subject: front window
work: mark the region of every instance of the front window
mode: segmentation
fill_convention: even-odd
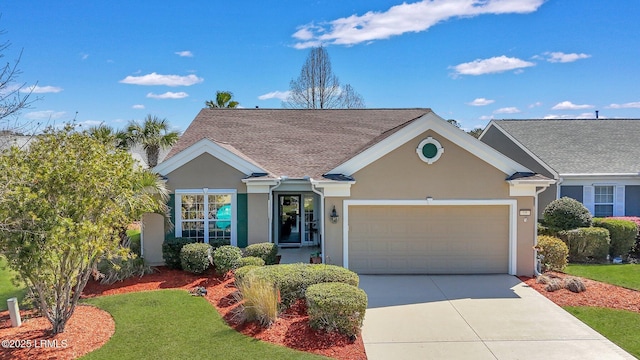
[[[594,186],[594,203],[595,217],[606,217],[613,216],[614,198],[614,186]]]
[[[235,194],[206,189],[197,193],[180,191],[176,191],[176,236],[195,239],[199,242],[211,243],[212,242],[221,242],[230,243],[232,238],[234,217],[233,212],[234,208],[233,203]]]

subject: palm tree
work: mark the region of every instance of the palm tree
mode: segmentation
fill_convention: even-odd
[[[232,101],[233,93],[228,91],[216,91],[216,98],[215,103],[212,99],[205,102],[206,106],[211,109],[218,108],[236,108],[240,103],[236,101]]]
[[[159,154],[161,149],[169,148],[177,142],[179,138],[179,131],[170,131],[170,126],[167,119],[160,119],[149,114],[142,124],[135,121],[130,122],[126,130],[127,143],[130,147],[138,144],[142,146],[146,153],[147,159],[147,165],[151,168],[157,166]]]
[[[90,127],[87,132],[90,136],[98,140],[106,145],[114,145],[118,149],[128,150],[127,138],[127,134],[123,131],[116,131],[111,127],[104,124],[99,125]]]

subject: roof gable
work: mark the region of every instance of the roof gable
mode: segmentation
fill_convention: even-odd
[[[614,174],[621,175],[640,174],[640,147],[636,146],[638,134],[640,134],[640,119],[594,119],[590,120],[570,119],[557,120],[545,119],[532,120],[493,120],[491,124],[508,135],[562,176],[571,175],[597,175]]]
[[[337,173],[351,175],[377,160],[428,130],[433,130],[450,141],[508,175],[518,172],[529,172],[530,170],[489,146],[483,143],[431,112],[403,126],[385,138],[332,169],[328,173]]]

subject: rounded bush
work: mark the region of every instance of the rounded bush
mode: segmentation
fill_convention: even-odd
[[[239,267],[240,260],[242,257],[242,251],[238,247],[229,245],[224,245],[214,250],[213,255],[213,261],[217,272],[222,275],[226,274],[229,271],[235,269]]]
[[[553,201],[545,208],[543,213],[544,225],[551,228],[559,230],[569,230],[578,228],[591,226],[592,221],[592,217],[588,209],[581,203],[574,199],[567,197],[563,197]]]
[[[543,235],[538,237],[538,243],[536,247],[541,264],[541,271],[562,271],[566,267],[569,250],[566,244],[560,238]]]
[[[181,269],[181,263],[180,254],[181,250],[184,245],[197,242],[195,239],[187,238],[169,238],[164,241],[162,245],[162,252],[164,261],[166,266],[173,269]]]
[[[303,299],[306,289],[311,285],[321,283],[336,282],[345,283],[357,287],[359,283],[359,278],[357,274],[349,270],[339,266],[322,264],[308,264],[299,263],[295,264],[287,264],[266,266],[257,268],[251,271],[251,275],[270,281],[277,286],[280,291],[282,304],[285,308],[290,306],[298,299]]]
[[[589,227],[587,228],[580,228],[568,231],[563,231],[562,236],[566,238],[566,243],[569,249],[569,260],[579,262],[589,261],[593,260],[598,261],[604,261],[609,251],[609,232],[607,229],[596,227]]]
[[[234,270],[234,281],[236,285],[237,285],[243,282],[243,281],[248,275],[251,271],[260,267],[261,266],[251,265],[247,265],[239,267],[238,268]]]
[[[238,266],[238,267],[242,267],[250,265],[259,266],[264,266],[265,262],[262,258],[253,256],[248,256],[240,259]]]
[[[266,265],[273,265],[277,263],[277,258],[278,248],[276,244],[272,243],[258,243],[247,246],[244,250],[245,257],[258,257],[263,259]]]
[[[305,294],[309,319],[309,325],[314,329],[320,329],[329,332],[335,331],[350,336],[358,335],[362,326],[363,321],[368,301],[366,293],[361,289],[354,286],[342,283],[321,283],[308,286]]]
[[[183,246],[180,253],[181,265],[184,270],[192,273],[199,274],[207,270],[210,266],[209,255],[212,248],[208,243],[193,243],[191,244],[187,244]]]
[[[638,227],[635,222],[627,220],[604,218],[593,218],[593,226],[604,228],[608,230],[610,235],[610,242],[609,253],[612,257],[619,256],[626,256],[634,245],[636,237],[638,233]]]

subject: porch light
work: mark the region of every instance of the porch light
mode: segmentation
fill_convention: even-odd
[[[331,221],[334,224],[338,222],[339,215],[338,214],[336,210],[335,205],[332,208],[330,215]]]

